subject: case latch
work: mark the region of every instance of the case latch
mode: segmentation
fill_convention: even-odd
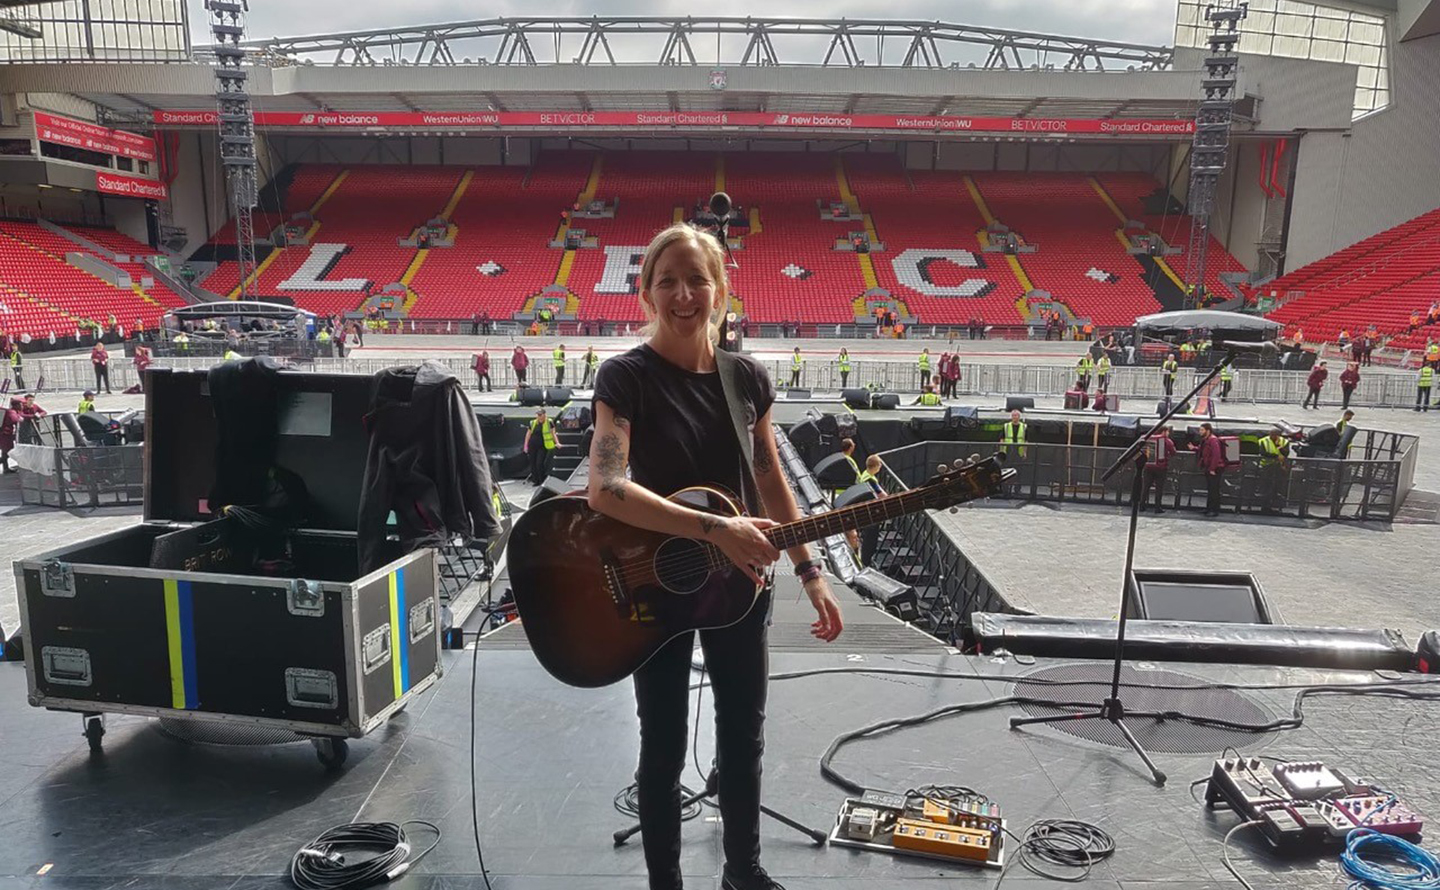
[[[287,598],[287,607],[290,614],[305,617],[323,617],[325,610],[324,594],[320,583],[297,578],[291,580]]]
[[[53,559],[43,563],[40,572],[41,591],[44,595],[56,597],[72,597],[76,596],[73,569],[69,564]]]

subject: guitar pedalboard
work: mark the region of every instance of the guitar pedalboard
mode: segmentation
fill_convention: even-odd
[[[847,799],[841,807],[829,837],[832,844],[877,852],[924,857],[959,864],[997,868],[1004,866],[1005,824],[997,804],[982,797],[965,795],[944,799],[879,791],[866,791],[860,799]]]
[[[1390,835],[1419,835],[1425,825],[1422,817],[1396,796],[1365,780],[1352,779],[1340,770],[1316,761],[1266,765],[1260,758],[1239,756],[1215,761],[1206,791],[1206,804],[1212,808],[1222,804],[1247,821],[1258,821],[1261,832],[1273,846],[1289,848],[1344,842],[1350,831],[1362,827]]]

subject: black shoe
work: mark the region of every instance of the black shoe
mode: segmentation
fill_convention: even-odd
[[[1161,515],[1166,511],[1160,508],[1156,508],[1155,511],[1154,511],[1156,515]]]
[[[755,864],[748,867],[741,873],[737,874],[726,868],[722,877],[721,890],[786,890],[781,884],[770,877],[761,866]]]

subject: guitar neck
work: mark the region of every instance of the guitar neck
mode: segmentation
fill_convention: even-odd
[[[841,509],[779,525],[767,530],[766,534],[773,545],[782,550],[808,543],[853,529],[860,529],[923,509],[925,491],[917,489],[900,494],[884,497]]]

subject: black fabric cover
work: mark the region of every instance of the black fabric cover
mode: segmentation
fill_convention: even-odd
[[[1252,664],[1338,669],[1410,671],[1415,655],[1397,631],[1204,622],[1129,620],[1126,630],[1125,658],[1130,660]],[[971,639],[982,653],[1003,649],[1015,654],[1084,659],[1109,659],[1114,657],[1117,622],[1110,620],[978,612],[971,615]]]
[[[455,535],[476,539],[489,539],[500,533],[498,518],[493,515],[490,473],[478,422],[459,381],[448,368],[432,361],[420,365],[385,369],[375,376],[371,411],[364,420],[370,438],[357,522],[361,574],[377,569],[394,558],[382,549],[389,512],[394,511],[404,552],[423,546],[441,546]]]
[[[281,393],[279,381],[281,365],[270,356],[257,356],[244,361],[219,363],[208,371],[208,387],[215,418],[215,445],[214,480],[207,499],[212,515],[219,515],[227,506],[247,506],[289,525],[302,525],[309,517],[309,497],[304,481],[297,475],[276,464]]]

